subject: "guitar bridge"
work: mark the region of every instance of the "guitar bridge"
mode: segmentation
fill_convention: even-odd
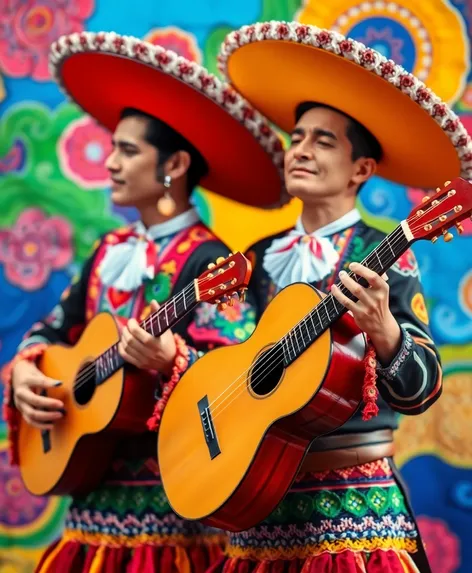
[[[198,403],[198,407],[205,439],[211,459],[213,459],[218,456],[221,452],[215,430],[213,422],[207,395],[205,395]]]

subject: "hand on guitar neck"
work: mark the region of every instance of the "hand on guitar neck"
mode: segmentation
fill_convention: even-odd
[[[383,365],[389,364],[397,353],[401,343],[401,330],[389,307],[389,288],[387,282],[387,275],[380,276],[375,272],[358,263],[352,263],[349,267],[354,274],[354,278],[350,277],[345,271],[341,271],[339,275],[340,281],[353,297],[346,296],[337,285],[333,285],[331,291],[334,297],[346,308],[350,311],[358,327],[369,336],[375,349],[377,357]],[[366,285],[361,284],[363,278]]]
[[[118,345],[118,350],[122,358],[127,362],[143,370],[155,370],[167,375],[170,375],[176,353],[176,344],[171,329],[166,330],[160,337],[154,337],[140,326],[135,319],[130,319],[127,324],[123,329],[120,342]],[[160,309],[159,305],[154,299],[151,303],[151,311],[156,312]]]

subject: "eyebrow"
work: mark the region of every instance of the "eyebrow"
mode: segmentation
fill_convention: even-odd
[[[136,150],[140,150],[139,149],[138,145],[132,142],[128,141],[124,139],[120,139],[116,140],[116,139],[112,137],[111,142],[113,147],[117,146],[121,147],[132,148]]]
[[[338,140],[337,139],[336,135],[332,132],[328,130],[318,128],[314,128],[316,129],[313,129],[313,134],[317,137],[326,137],[330,138],[334,140]],[[300,127],[296,127],[291,133],[291,136],[298,135],[305,135],[306,131],[306,130]]]

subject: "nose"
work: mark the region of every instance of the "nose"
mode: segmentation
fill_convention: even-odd
[[[105,162],[105,166],[111,173],[115,173],[119,171],[120,170],[120,166],[117,160],[117,156],[116,149],[113,149],[113,150],[107,158]]]
[[[313,159],[312,150],[308,140],[304,139],[297,144],[293,150],[294,158],[298,161],[307,161]]]

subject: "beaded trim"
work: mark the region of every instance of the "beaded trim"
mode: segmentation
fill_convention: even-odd
[[[61,78],[61,67],[65,60],[75,54],[82,53],[100,53],[124,57],[152,67],[177,78],[209,98],[242,124],[254,137],[269,155],[282,176],[284,153],[281,140],[265,118],[228,84],[224,83],[197,63],[190,61],[174,52],[130,36],[122,36],[112,32],[83,32],[62,36],[51,45],[49,60],[49,71],[67,97],[68,95]]]
[[[398,89],[416,103],[433,118],[446,134],[455,148],[461,163],[461,176],[467,179],[472,179],[472,140],[457,115],[435,94],[420,80],[393,61],[386,58],[378,52],[357,41],[345,37],[339,33],[295,22],[282,22],[272,21],[245,26],[229,34],[222,45],[218,57],[218,68],[225,78],[229,78],[227,66],[229,58],[238,48],[251,43],[267,40],[278,40],[303,44],[328,51],[353,62],[365,69],[377,75]]]

